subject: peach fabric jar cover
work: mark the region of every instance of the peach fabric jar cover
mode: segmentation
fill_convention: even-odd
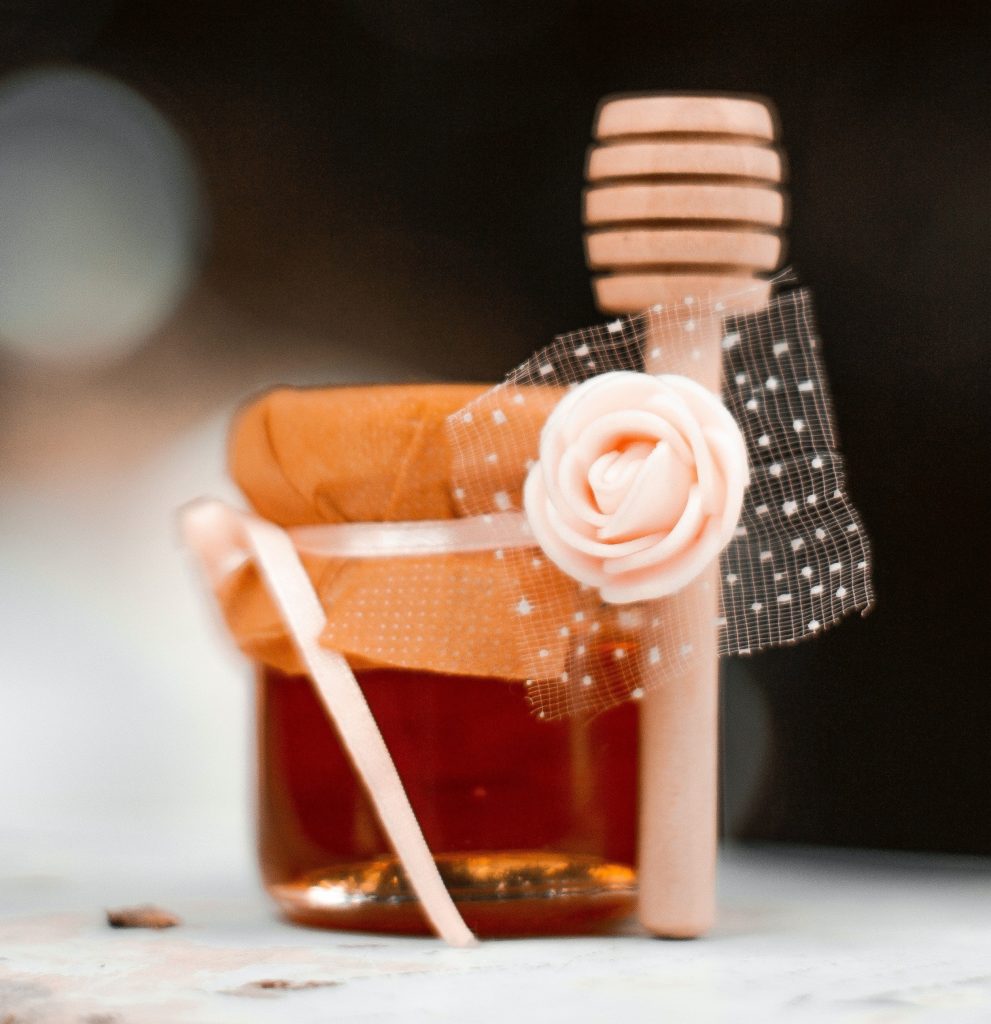
[[[258,515],[284,527],[347,522],[391,522],[452,519],[458,516],[450,478],[451,454],[445,434],[445,418],[488,390],[485,385],[433,384],[274,390],[245,408],[234,421],[229,454],[231,474]],[[524,679],[528,666],[511,616],[513,578],[494,561],[492,551],[436,556],[333,560],[304,554],[301,559],[328,617],[320,643],[343,654],[354,669],[384,666],[452,674]],[[226,621],[241,650],[249,657],[292,674],[303,670],[285,627],[252,562],[245,562],[227,577],[218,593]],[[537,419],[536,431],[559,395],[551,388],[524,413]],[[516,474],[501,483],[517,504],[523,480]]]

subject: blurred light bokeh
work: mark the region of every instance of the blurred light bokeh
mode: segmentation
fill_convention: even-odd
[[[25,356],[73,364],[108,361],[122,356],[147,340],[174,310],[194,276],[203,226],[198,184],[192,163],[174,128],[147,101],[126,86],[103,75],[77,69],[43,68],[11,76],[0,87],[0,343]]]

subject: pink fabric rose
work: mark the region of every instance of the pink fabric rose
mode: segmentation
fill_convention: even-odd
[[[604,602],[622,604],[672,595],[700,575],[733,536],[748,481],[746,446],[738,425],[717,395],[688,377],[623,371],[599,374],[573,389],[555,406],[542,429],[539,462],[530,470],[524,486],[524,507],[535,539],[553,563],[570,577],[599,589]]]

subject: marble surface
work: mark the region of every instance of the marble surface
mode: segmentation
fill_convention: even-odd
[[[19,857],[0,859],[0,1021],[4,1024],[253,1024],[257,1022],[422,1022],[729,1021],[953,1022],[991,1021],[991,863],[957,858],[766,848],[733,849],[722,856],[720,923],[711,937],[695,942],[661,942],[639,934],[634,924],[608,938],[487,942],[470,952],[447,949],[436,941],[310,931],[277,921],[246,868],[221,872],[208,858],[179,860],[164,854],[88,859],[83,839],[75,871],[30,875]],[[183,916],[183,926],[160,932],[111,930],[104,923],[103,908],[138,900],[154,900]]]

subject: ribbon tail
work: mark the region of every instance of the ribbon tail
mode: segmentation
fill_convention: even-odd
[[[343,656],[320,645],[318,640],[326,621],[323,609],[287,532],[274,524],[234,510],[216,501],[194,503],[183,514],[183,532],[188,545],[198,553],[214,588],[224,574],[224,563],[239,551],[250,550],[264,582],[283,617],[296,648],[313,681],[322,702],[368,794],[380,822],[434,931],[453,947],[469,947],[478,942],[465,923],[439,873],[384,740],[354,674]]]

